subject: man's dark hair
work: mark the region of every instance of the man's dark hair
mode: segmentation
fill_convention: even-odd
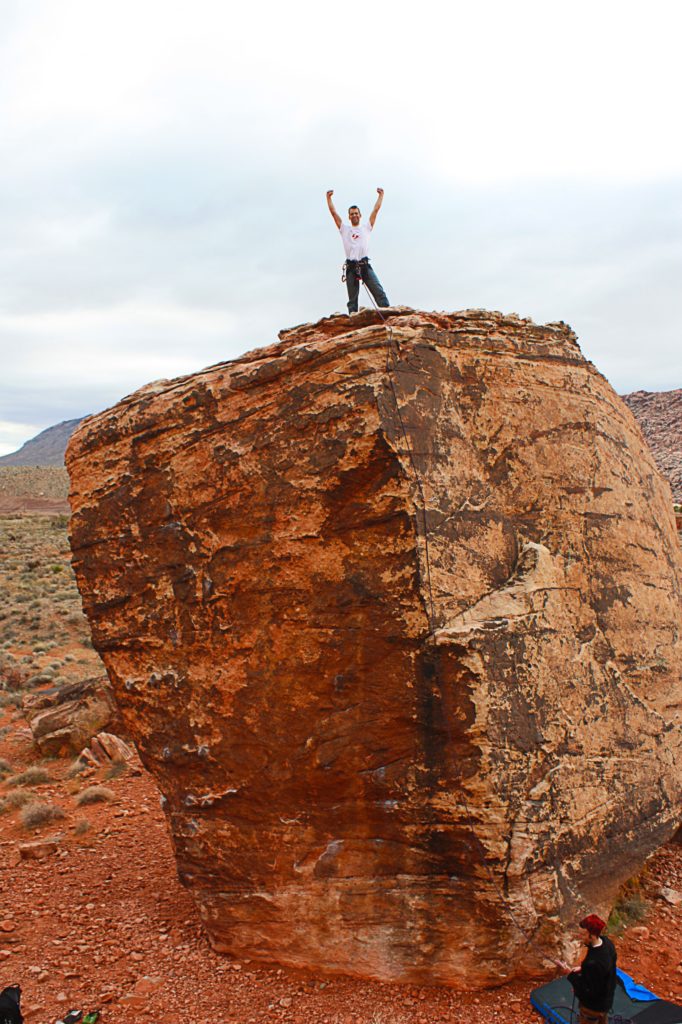
[[[348,209],[348,213],[350,213],[350,211],[354,209],[358,210],[358,212],[360,212],[360,208],[357,205],[353,204]]]

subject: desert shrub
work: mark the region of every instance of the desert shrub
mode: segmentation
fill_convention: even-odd
[[[22,694],[15,691],[0,691],[0,708],[5,707],[10,707],[12,706],[17,707],[21,704]]]
[[[0,775],[4,775],[11,774],[13,771],[11,764],[5,759],[0,759]]]
[[[648,876],[650,870],[646,865],[638,875],[624,883],[621,888],[608,920],[608,930],[617,935],[621,933],[628,927],[643,920],[647,914],[649,906],[643,894],[642,887]]]
[[[25,805],[21,812],[21,820],[24,827],[28,829],[37,828],[54,821],[62,819],[65,816],[63,810],[55,804],[34,801]]]
[[[63,565],[59,564],[55,564],[50,567],[50,571],[54,574],[61,573],[63,570]]]
[[[27,681],[27,687],[32,688],[52,681],[52,673],[39,672],[39,673],[30,677]]]
[[[26,679],[26,671],[18,665],[5,663],[0,670],[0,681],[6,690],[18,690],[23,686]]]
[[[643,920],[648,913],[649,905],[640,892],[632,892],[623,894],[619,897],[611,912],[608,922],[608,930],[612,933],[617,935],[622,933],[627,928]]]
[[[107,770],[104,777],[108,780],[113,780],[122,776],[126,773],[128,765],[124,762],[120,761],[118,762],[114,762]]]
[[[15,786],[34,785],[50,781],[50,775],[45,769],[37,766],[32,766],[23,772],[13,776],[7,780],[9,786],[17,787]]]
[[[87,764],[76,759],[66,771],[65,776],[68,779],[73,779],[79,775],[87,768]]]
[[[36,799],[36,794],[27,790],[20,789],[7,793],[0,801],[0,813],[4,813],[22,807]]]
[[[68,525],[69,521],[69,517],[64,514],[59,514],[51,519],[50,525],[53,530],[59,531],[65,529]]]
[[[86,819],[83,818],[78,821],[75,826],[74,831],[75,835],[83,835],[89,831],[91,827],[90,822]]]
[[[115,799],[115,795],[112,790],[108,789],[107,787],[95,785],[91,786],[84,790],[76,796],[76,804],[80,806],[92,804],[99,802],[111,801]]]

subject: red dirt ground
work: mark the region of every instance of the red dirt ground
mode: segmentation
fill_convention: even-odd
[[[101,1009],[101,1024],[136,1020],[167,1024],[266,1024],[484,1024],[521,1024],[541,1021],[527,1002],[531,984],[518,982],[488,992],[456,993],[447,990],[372,983],[260,965],[216,955],[209,948],[190,897],[177,881],[169,837],[153,781],[141,768],[109,781],[99,777],[66,779],[67,761],[42,762],[52,781],[32,787],[42,798],[57,803],[66,813],[65,819],[27,834],[16,810],[0,816],[0,986],[21,983],[27,1024],[52,1024],[70,1008]],[[631,928],[617,942],[621,966],[663,998],[682,999],[682,905],[670,905],[660,897],[661,885],[682,891],[682,845],[670,844],[651,859],[644,886],[651,907],[643,926]],[[9,708],[0,720],[9,729],[0,739],[0,754],[18,771],[37,761],[30,734],[19,714]],[[59,849],[45,860],[19,860],[18,844],[60,834]],[[77,808],[74,793],[98,781],[114,791],[115,801]],[[88,819],[91,829],[80,837],[74,832],[78,820]],[[10,791],[6,783],[0,786],[0,798]]]

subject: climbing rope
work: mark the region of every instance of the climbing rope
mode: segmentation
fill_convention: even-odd
[[[429,607],[427,611],[430,638],[434,636],[436,627],[435,608],[431,575],[431,564],[427,518],[426,501],[421,479],[407,433],[400,406],[391,369],[391,362],[394,370],[398,368],[398,360],[394,348],[393,329],[391,325],[381,312],[364,280],[359,274],[358,276],[375,308],[388,330],[385,371],[392,391],[395,406],[405,446],[413,472],[415,482],[421,502],[421,509],[416,505],[416,512],[421,511],[424,545],[426,580],[429,598]]]
[[[424,539],[426,578],[429,597],[429,611],[427,615],[430,630],[427,642],[434,642],[436,620],[431,575],[427,514],[425,493],[407,433],[402,415],[392,372],[398,369],[398,361],[394,349],[393,328],[375,301],[365,281],[358,275],[374,307],[387,329],[386,359],[385,370],[391,388],[405,446],[414,475],[414,481],[420,498]],[[492,885],[513,924],[525,939],[527,945],[539,950],[544,957],[548,957],[556,962],[533,938],[519,922],[484,856],[481,861]],[[468,826],[474,838],[478,838],[471,809],[464,794],[462,781],[460,777],[461,790],[458,799],[461,807],[465,812]],[[450,748],[454,746],[450,722],[447,715],[443,713],[443,719],[447,732]],[[420,512],[419,508],[415,502],[415,511]],[[470,851],[473,844],[468,844]]]

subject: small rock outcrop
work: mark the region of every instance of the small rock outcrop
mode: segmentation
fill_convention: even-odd
[[[92,738],[89,745],[81,751],[77,760],[83,765],[90,767],[95,767],[119,765],[124,765],[134,760],[135,754],[132,748],[116,735],[104,732],[100,732]]]
[[[628,409],[582,354],[569,327],[479,311],[436,315],[397,308],[329,319],[282,333],[278,344],[180,380],[156,382],[82,424],[69,445],[74,566],[96,646],[107,667],[125,723],[163,794],[181,878],[192,891],[214,948],[253,957],[377,978],[476,986],[535,971],[544,955],[562,950],[562,932],[589,908],[605,915],[618,888],[674,830],[680,819],[681,569],[669,491]]]
[[[63,756],[79,752],[104,728],[114,726],[119,722],[118,709],[107,679],[103,677],[83,680],[29,694],[22,700],[22,709],[30,727],[35,744],[45,756]]]

